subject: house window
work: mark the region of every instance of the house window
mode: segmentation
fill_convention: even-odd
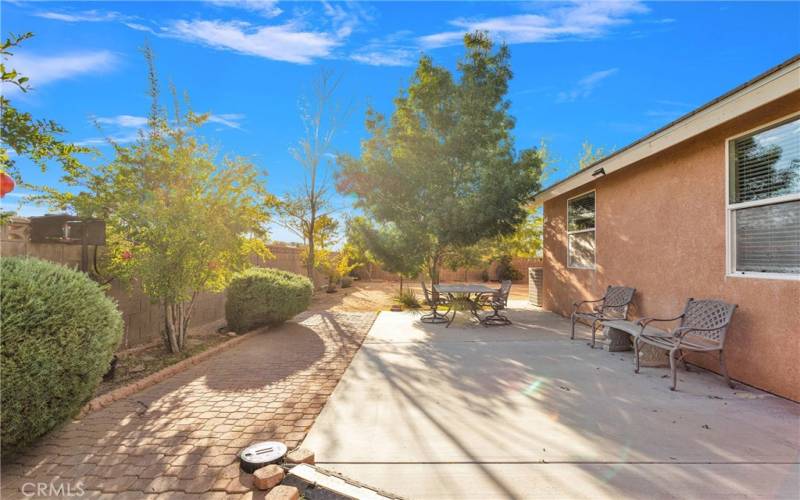
[[[728,215],[729,219],[729,273],[736,275],[781,278],[800,278],[800,116],[729,141],[728,147],[729,153],[728,167],[729,183]]]
[[[568,268],[594,269],[596,252],[595,243],[595,192],[593,191],[568,200],[567,217],[568,261]]]

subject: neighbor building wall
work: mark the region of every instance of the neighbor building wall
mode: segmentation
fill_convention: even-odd
[[[800,91],[780,99],[653,156],[544,203],[544,308],[567,316],[574,301],[600,297],[608,285],[629,285],[637,289],[632,317],[650,316],[669,317],[681,312],[688,298],[716,298],[738,304],[726,343],[727,364],[732,378],[800,402],[800,281],[726,276],[726,148],[726,139],[800,111]],[[566,266],[567,252],[566,214],[568,198],[596,189],[596,268],[592,270],[571,269]],[[691,357],[692,362],[718,372],[717,355],[701,354]]]

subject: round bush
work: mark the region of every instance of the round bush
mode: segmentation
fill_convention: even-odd
[[[115,303],[86,275],[63,266],[32,258],[1,258],[0,263],[0,306],[2,313],[2,333],[0,337],[2,389],[2,454],[13,453],[76,414],[90,398],[110,364],[115,349],[123,333],[123,321]]]
[[[228,288],[225,311],[228,328],[237,332],[245,332],[258,326],[278,324],[287,320],[307,309],[310,304],[313,288],[311,281],[307,278],[297,274],[277,269],[263,268],[251,268],[235,275]]]

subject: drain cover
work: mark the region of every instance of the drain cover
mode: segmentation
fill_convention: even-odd
[[[287,447],[281,442],[268,441],[254,444],[244,449],[239,453],[240,461],[240,467],[246,472],[251,473],[263,466],[277,462],[287,453]]]

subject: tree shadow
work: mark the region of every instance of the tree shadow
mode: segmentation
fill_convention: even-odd
[[[368,364],[357,364],[358,384],[371,383],[393,394],[381,400],[401,412],[402,429],[384,429],[388,436],[403,436],[403,450],[413,450],[415,461],[444,455],[463,457],[452,463],[470,464],[500,495],[511,498],[522,496],[511,478],[502,476],[486,457],[486,447],[506,447],[514,463],[529,467],[565,496],[623,495],[656,480],[653,491],[669,495],[669,484],[682,483],[688,492],[699,492],[710,483],[722,485],[726,491],[755,491],[747,476],[731,475],[731,465],[763,465],[780,483],[792,480],[792,464],[800,448],[787,442],[777,434],[796,432],[798,405],[767,395],[760,402],[744,399],[726,387],[714,374],[705,372],[681,372],[681,391],[672,393],[663,379],[664,369],[646,369],[634,376],[632,353],[611,353],[585,346],[590,329],[578,326],[579,338],[569,341],[569,321],[550,313],[513,308],[509,312],[514,326],[486,328],[480,326],[445,329],[444,325],[428,325],[412,319],[383,325],[389,338],[383,338],[375,331],[361,353]],[[758,423],[758,429],[738,434],[744,420]],[[333,437],[327,439],[332,451],[350,445]],[[431,436],[443,439],[446,452],[431,447]],[[534,466],[559,463],[569,474]],[[693,473],[691,464],[719,464]],[[378,402],[352,401],[364,409]],[[442,482],[456,481],[445,474],[436,477]],[[353,397],[345,391],[336,394],[345,400]]]

